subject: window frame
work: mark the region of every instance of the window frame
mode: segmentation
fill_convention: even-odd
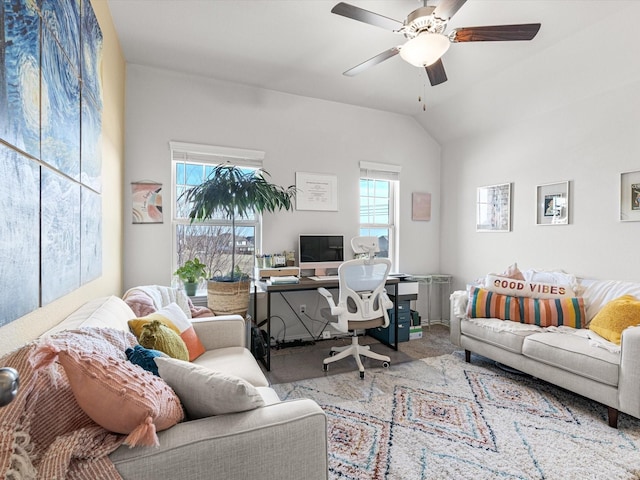
[[[262,163],[265,153],[260,151],[196,144],[192,144],[177,142],[169,142],[171,154],[171,213],[172,247],[171,274],[173,279],[173,273],[178,267],[178,250],[177,233],[179,226],[190,226],[195,224],[204,226],[219,227],[227,227],[231,230],[232,224],[231,219],[214,218],[192,223],[188,217],[178,217],[177,164],[194,164],[208,166],[214,166],[227,163],[243,168],[258,170],[262,168]],[[261,213],[255,213],[255,217],[251,219],[235,218],[235,228],[254,227],[254,248],[256,252],[262,249],[262,217]],[[189,188],[186,184],[179,185]]]
[[[399,192],[399,181],[387,178],[382,178],[369,172],[361,171],[359,178],[359,232],[363,229],[385,229],[389,231],[388,246],[388,257],[392,263],[392,271],[397,271],[399,253],[397,247],[399,243],[399,235],[397,218],[399,218],[398,204]],[[362,180],[371,181],[381,181],[388,182],[388,187],[389,193],[387,198],[387,202],[389,209],[389,223],[361,223],[360,221],[362,216],[360,210],[363,204],[362,202],[363,196],[360,183]],[[366,196],[369,198],[386,198],[369,195]]]

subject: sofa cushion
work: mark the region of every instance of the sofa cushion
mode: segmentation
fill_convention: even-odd
[[[636,298],[640,299],[640,282],[633,282],[609,280],[594,280],[588,279],[583,281],[585,302],[587,306],[587,316],[589,320],[594,318],[597,313],[609,302],[618,298],[624,295],[632,295]]]
[[[518,354],[522,354],[522,346],[526,337],[530,335],[541,331],[540,327],[533,325],[527,325],[516,322],[499,320],[494,318],[474,318],[476,319],[463,320],[460,326],[462,334],[467,336],[504,349]]]
[[[209,350],[195,360],[193,363],[209,369],[218,371],[240,377],[257,387],[264,386],[269,386],[269,383],[257,362],[249,350],[243,347],[226,347],[213,350]]]
[[[67,331],[42,339],[32,358],[34,368],[52,367],[55,361],[59,361],[65,372],[77,403],[92,420],[107,430],[128,435],[124,442],[131,446],[142,445],[158,445],[157,432],[173,426],[183,418],[183,411],[177,396],[162,379],[127,361],[123,349],[118,350],[123,342],[130,347],[135,346],[135,337],[128,332],[110,329],[84,329],[76,331]]]
[[[197,335],[190,321],[180,307],[176,303],[172,303],[157,311],[144,317],[130,320],[128,324],[135,335],[139,338],[142,332],[143,326],[152,321],[157,320],[170,328],[180,335],[186,346],[189,353],[189,360],[192,361],[206,350]]]
[[[584,336],[569,333],[543,332],[528,336],[524,341],[522,351],[523,355],[538,361],[611,386],[617,386],[618,382],[620,354],[590,345],[589,339]]]
[[[533,324],[543,327],[554,326],[566,326],[574,328],[583,328],[586,324],[586,315],[583,297],[547,299],[537,298],[518,297],[520,314],[522,323]]]
[[[606,339],[616,344],[620,345],[622,332],[626,328],[640,324],[640,301],[631,295],[624,295],[607,303],[595,316],[589,324],[589,329]]]
[[[498,294],[482,288],[471,286],[469,292],[469,300],[467,308],[467,315],[471,318],[498,318],[504,320],[520,321],[520,316],[519,305],[516,297]]]
[[[173,389],[181,400],[189,419],[196,419],[210,416],[251,410],[263,406],[265,403],[261,395],[254,386],[242,378],[225,373],[211,370],[195,364],[170,358],[159,357],[155,359],[160,375]]]
[[[90,300],[69,315],[60,323],[45,333],[45,335],[50,335],[65,330],[74,330],[83,327],[104,327],[127,331],[130,330],[126,322],[136,316],[131,309],[123,300],[116,296],[108,296]]]
[[[171,357],[187,361],[189,360],[189,354],[185,343],[175,331],[163,324],[157,320],[153,320],[142,327],[141,333],[138,339],[139,343],[144,347],[150,349],[158,350],[165,353]]]

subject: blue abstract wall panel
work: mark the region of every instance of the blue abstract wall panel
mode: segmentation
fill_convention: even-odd
[[[81,53],[83,85],[85,90],[96,104],[99,111],[102,111],[102,85],[100,71],[100,67],[102,59],[103,36],[91,5],[90,2],[85,1],[82,5],[81,34]]]
[[[83,284],[100,277],[102,273],[102,199],[100,195],[86,187],[82,187],[81,192],[81,257],[80,261],[81,267],[81,283]]]
[[[83,87],[83,92],[81,103],[81,180],[82,184],[90,187],[99,193],[101,189],[102,152],[101,141],[102,125],[101,110],[96,105],[90,95],[83,94],[87,90]]]
[[[53,167],[74,179],[79,180],[80,168],[80,81],[71,64],[53,35],[47,28],[42,28],[41,121],[42,125],[41,148],[41,159]]]
[[[0,310],[0,326],[5,324],[37,308],[39,304],[39,269],[40,173],[40,167],[22,154],[0,144],[0,290],[3,300]]]
[[[39,83],[40,67],[40,18],[33,2],[28,0],[0,0],[0,138],[19,149],[37,158],[40,153],[40,87]]]
[[[42,263],[41,267],[42,285],[42,304],[45,305],[58,298],[72,291],[80,286],[80,186],[69,179],[47,169],[43,168],[41,188],[41,209]]]
[[[101,186],[102,92],[101,71],[103,36],[89,0],[0,0],[0,139],[5,143],[0,143],[0,326],[55,300],[102,274],[102,207]]]
[[[80,8],[81,10],[80,0],[42,0],[41,10],[44,25],[53,35],[62,48],[76,74],[80,75]]]

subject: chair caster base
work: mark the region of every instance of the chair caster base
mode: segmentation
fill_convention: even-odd
[[[384,368],[389,368],[390,366],[390,362],[385,361],[385,363],[384,361],[382,365],[383,367]]]
[[[365,373],[361,371],[360,373],[359,371],[360,375],[360,379],[364,379]]]

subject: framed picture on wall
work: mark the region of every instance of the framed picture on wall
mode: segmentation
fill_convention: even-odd
[[[162,184],[150,181],[131,182],[132,208],[132,224],[163,223],[162,200]]]
[[[431,193],[412,192],[412,221],[430,221],[431,217]]]
[[[509,232],[511,229],[511,183],[506,183],[495,185],[478,187],[477,192],[477,203],[476,210],[477,214],[476,227],[476,231],[481,232]]]
[[[620,221],[640,221],[640,171],[621,173],[620,186]]]
[[[296,172],[296,186],[297,190],[296,201],[296,210],[337,211],[338,207],[337,179],[336,175],[301,172]]]
[[[569,223],[569,180],[561,182],[539,185],[536,190],[536,225],[565,225]]]

